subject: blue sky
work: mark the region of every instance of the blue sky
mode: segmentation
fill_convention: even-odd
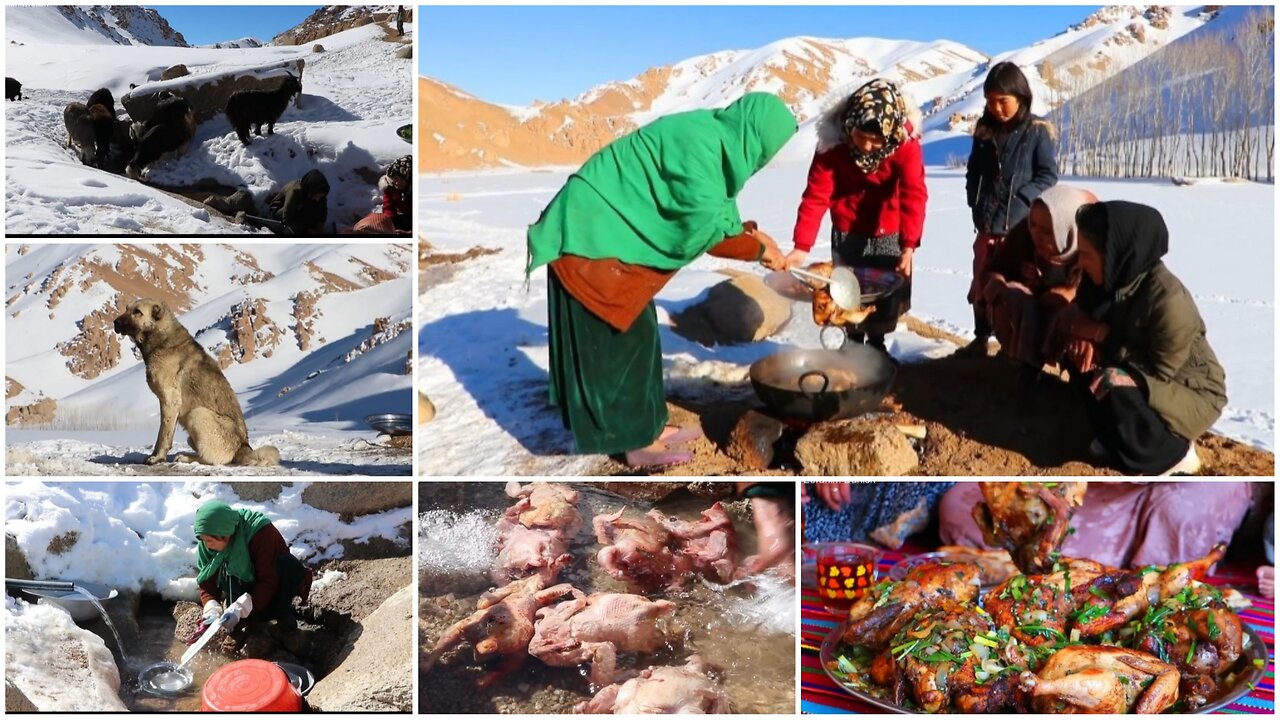
[[[155,10],[192,45],[208,44],[247,37],[253,37],[265,42],[270,40],[273,36],[298,24],[321,6],[175,6],[158,5],[150,7]]]
[[[754,48],[791,36],[844,37],[868,36],[926,41],[948,38],[993,56],[1053,35],[1092,13],[1098,6],[958,6],[764,7],[748,6],[650,7],[449,7],[421,5],[419,72],[455,85],[476,96],[492,102],[523,105],[535,99],[554,100],[574,96],[599,83],[633,77],[645,69],[720,50]]]

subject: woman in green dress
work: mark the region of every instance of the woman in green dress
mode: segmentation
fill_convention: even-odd
[[[596,153],[569,179],[528,232],[529,272],[548,264],[550,380],[550,401],[559,407],[565,427],[572,432],[577,452],[621,455],[632,467],[652,467],[685,463],[692,457],[679,446],[701,435],[699,429],[668,426],[657,318],[653,299],[675,272],[704,254],[757,262],[778,270],[786,263],[775,242],[752,222],[742,222],[736,200],[749,178],[763,168],[797,131],[797,119],[780,99],[768,93],[749,93],[725,108],[685,112],[663,117],[615,141]]]

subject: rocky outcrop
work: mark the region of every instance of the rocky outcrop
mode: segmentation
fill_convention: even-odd
[[[56,401],[50,398],[42,398],[29,405],[13,406],[6,411],[6,425],[35,425],[51,423],[55,416],[57,405]]]
[[[101,638],[87,630],[77,627],[67,612],[55,606],[19,602],[9,613],[5,628],[5,665],[6,685],[11,684],[40,712],[123,712],[128,710],[119,698],[120,676],[112,655]]]
[[[909,440],[892,424],[858,420],[821,423],[813,427],[797,442],[795,452],[806,476],[854,477],[863,476],[899,476],[909,474],[919,467],[919,459]]]
[[[408,712],[412,710],[414,636],[410,630],[413,626],[413,585],[407,585],[390,597],[375,611],[362,621],[351,652],[338,667],[316,683],[307,700],[312,707],[323,712]]]
[[[345,6],[338,5],[323,7],[313,13],[297,26],[277,35],[273,39],[274,45],[302,45],[336,33],[375,22],[389,22],[394,25],[396,14],[396,6]],[[413,22],[413,5],[406,5],[404,21],[408,23]]]
[[[260,298],[240,302],[232,308],[229,318],[230,327],[228,340],[215,349],[214,354],[223,370],[234,363],[247,363],[260,356],[269,358],[279,344],[284,334],[277,324],[268,316],[265,301]]]
[[[302,501],[309,506],[338,514],[345,523],[357,516],[379,513],[394,509],[412,506],[412,484],[407,482],[317,482],[308,486],[302,493]]]
[[[178,64],[165,69],[161,74],[161,80],[170,80],[190,75],[190,72],[186,66],[182,64]]]
[[[122,313],[126,305],[123,296],[117,294],[110,303],[84,317],[78,324],[80,332],[70,340],[56,345],[58,352],[67,358],[66,365],[70,372],[80,378],[93,379],[118,365],[121,359],[121,344],[113,326],[114,319]]]
[[[293,482],[251,481],[227,482],[227,484],[240,500],[250,502],[265,502],[277,499],[285,486],[291,486]]]
[[[30,567],[25,555],[19,546],[16,537],[6,532],[5,537],[5,577],[16,579],[34,579],[34,575]]]
[[[294,323],[293,329],[299,349],[306,351],[310,348],[314,321],[320,314],[315,306],[322,293],[309,291],[300,291],[293,297],[294,307],[293,311]]]
[[[5,380],[6,384],[6,400],[17,396],[23,391],[24,387],[22,384],[12,378],[6,376]]]

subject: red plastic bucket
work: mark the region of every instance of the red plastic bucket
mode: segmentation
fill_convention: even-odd
[[[300,712],[302,708],[301,697],[290,683],[285,672],[273,663],[261,660],[251,659],[233,662],[217,670],[204,685],[202,692],[202,711],[211,712]]]

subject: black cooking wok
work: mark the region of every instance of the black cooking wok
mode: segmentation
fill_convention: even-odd
[[[780,416],[812,422],[855,417],[874,409],[889,390],[898,371],[883,352],[864,345],[848,345],[840,350],[787,350],[756,361],[748,371],[755,393],[769,409]]]

